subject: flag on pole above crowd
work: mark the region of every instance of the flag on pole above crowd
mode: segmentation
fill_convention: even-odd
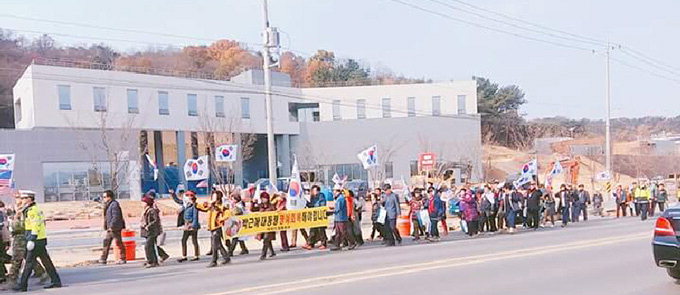
[[[0,170],[8,170],[13,171],[14,165],[15,155],[13,154],[0,154]]]
[[[216,148],[216,152],[215,156],[216,162],[232,162],[236,161],[237,155],[238,145],[221,145]]]
[[[532,180],[532,176],[530,175],[521,175],[518,179],[513,182],[514,187],[517,188],[518,188],[525,184],[530,182]]]
[[[595,180],[598,181],[607,181],[611,179],[611,176],[609,172],[607,171],[601,171],[595,175]]]
[[[550,176],[554,176],[563,173],[563,168],[559,160],[556,160],[550,173]]]
[[[295,156],[294,163],[292,168],[291,175],[288,190],[288,197],[286,200],[286,210],[302,209],[306,207],[306,201],[303,196],[299,170],[297,160]]]
[[[152,167],[153,169],[153,177],[154,181],[157,180],[158,176],[158,169],[155,163],[151,158],[149,154],[147,154],[149,153],[145,154],[147,160]]]
[[[537,161],[536,159],[532,159],[532,160],[526,163],[522,166],[521,175],[524,176],[528,176],[531,180],[531,176],[536,175],[537,175],[538,166]]]
[[[378,156],[377,145],[374,145],[365,150],[360,152],[357,156],[358,158],[361,162],[364,168],[364,169],[368,169],[372,167],[378,166]]]
[[[208,155],[204,156],[201,156],[197,159],[188,159],[184,165],[184,169],[185,179],[188,181],[195,181],[207,179],[209,176],[208,159]]]

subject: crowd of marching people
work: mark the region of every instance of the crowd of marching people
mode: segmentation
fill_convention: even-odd
[[[228,192],[213,190],[208,200],[199,202],[195,192],[187,190],[170,191],[173,200],[179,207],[176,226],[182,231],[180,263],[201,260],[201,252],[197,236],[203,225],[210,235],[209,268],[230,263],[236,249],[240,248],[239,255],[250,254],[245,241],[252,238],[261,242],[260,260],[277,256],[273,241],[279,240],[281,253],[297,247],[298,231],[305,241],[301,248],[337,251],[345,248],[349,251],[366,243],[361,230],[364,212],[370,217],[371,233],[366,241],[381,240],[386,247],[402,244],[404,231],[397,224],[405,222],[410,224],[410,235],[413,240],[435,242],[452,230],[459,230],[472,237],[484,233],[504,232],[513,233],[519,228],[530,229],[560,225],[564,227],[573,222],[587,221],[590,215],[605,216],[604,203],[606,198],[611,198],[616,204],[616,217],[639,216],[642,220],[664,210],[670,197],[663,183],[634,183],[627,187],[620,185],[605,195],[599,191],[591,193],[581,185],[561,184],[557,190],[531,182],[519,187],[506,183],[491,182],[486,184],[454,186],[430,184],[424,187],[415,187],[398,195],[388,183],[361,196],[354,191],[337,186],[331,191],[324,191],[317,185],[312,186],[307,197],[307,208],[328,207],[327,215],[332,217],[331,229],[324,226],[313,228],[274,232],[261,232],[252,237],[223,237],[223,227],[227,218],[254,213],[286,210],[286,192],[257,192],[253,189],[234,189]],[[11,281],[15,290],[26,291],[31,274],[35,274],[47,288],[61,287],[61,281],[47,252],[45,222],[34,200],[35,193],[19,190],[14,211],[0,204],[0,282]],[[156,193],[151,191],[142,196],[143,210],[140,215],[140,236],[144,238],[145,268],[157,267],[171,257],[160,245],[164,235]],[[120,249],[118,264],[126,263],[122,232],[126,226],[123,212],[112,191],[102,193],[104,224],[103,251],[98,263],[107,264],[112,243]],[[8,272],[4,263],[12,263]],[[193,256],[189,257],[189,241]],[[6,253],[11,248],[12,254]]]

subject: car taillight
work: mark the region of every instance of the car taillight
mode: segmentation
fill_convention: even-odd
[[[662,217],[659,217],[656,222],[654,234],[656,236],[675,236],[675,232],[672,226],[671,221],[666,218]]]

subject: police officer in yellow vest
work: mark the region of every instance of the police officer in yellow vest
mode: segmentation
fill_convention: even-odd
[[[646,221],[649,208],[651,196],[651,191],[648,189],[647,184],[643,184],[634,190],[635,201],[639,204],[641,220]]]
[[[27,291],[28,280],[34,270],[34,266],[39,258],[51,280],[51,284],[44,287],[45,289],[58,288],[62,286],[59,275],[58,275],[49,255],[46,249],[47,240],[46,237],[46,229],[44,217],[42,212],[37,206],[35,202],[35,192],[29,191],[20,191],[20,197],[27,204],[21,213],[25,218],[25,224],[24,224],[27,243],[27,254],[24,268],[18,285],[12,289],[16,291]]]

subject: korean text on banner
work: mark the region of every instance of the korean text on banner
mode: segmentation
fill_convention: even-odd
[[[329,225],[329,220],[326,213],[330,207],[320,207],[295,210],[288,210],[272,212],[264,212],[252,213],[244,215],[233,216],[226,221],[223,230],[226,237],[247,236],[265,232],[273,232],[286,230],[307,228],[324,227]]]

